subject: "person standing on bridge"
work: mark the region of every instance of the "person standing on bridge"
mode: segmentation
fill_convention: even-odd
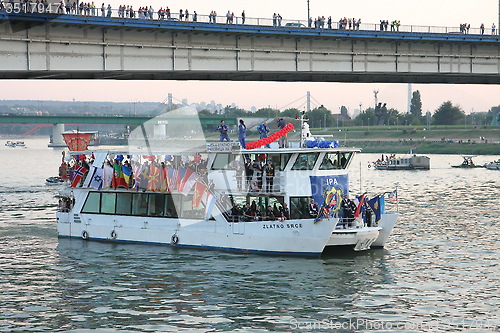
[[[220,132],[220,138],[219,142],[221,142],[225,141],[229,142],[231,141],[228,135],[228,126],[226,125],[225,124],[224,120],[221,120],[221,124],[218,126],[216,130]]]
[[[496,27],[494,23],[493,23],[491,27],[491,34],[494,35],[495,35]]]
[[[260,139],[267,138],[270,131],[267,121],[264,121],[263,124],[262,124],[258,127],[258,131],[260,135]],[[265,146],[268,148],[270,148],[270,145],[268,144]]]
[[[245,24],[246,14],[245,15],[245,10],[243,10],[241,16],[242,20],[242,24]]]
[[[246,134],[247,128],[245,124],[243,119],[240,119],[239,122],[240,123],[238,127],[238,139],[242,148],[245,149],[246,147]]]

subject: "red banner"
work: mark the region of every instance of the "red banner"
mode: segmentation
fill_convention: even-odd
[[[263,138],[259,140],[252,142],[247,143],[246,145],[246,149],[254,149],[271,143],[279,139],[289,132],[294,128],[293,124],[289,123],[282,129],[281,129],[275,133],[266,138]]]
[[[90,143],[94,134],[95,133],[62,133],[63,138],[68,147],[70,151],[85,151]]]

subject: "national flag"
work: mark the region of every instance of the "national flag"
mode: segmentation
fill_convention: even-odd
[[[363,194],[357,199],[358,201],[357,207],[354,216],[355,218],[361,215],[362,211],[362,209],[365,199],[365,194]]]
[[[132,168],[126,165],[122,165],[122,171],[123,177],[126,183],[126,184],[130,184],[130,178],[132,174]]]
[[[181,173],[183,172],[183,176],[179,176],[180,180],[178,187],[179,192],[182,192],[184,187],[184,185],[187,180],[194,172],[194,171],[188,168],[189,169],[182,168]]]
[[[395,190],[391,192],[388,197],[390,202],[394,202],[394,203],[398,202],[398,199],[397,190]]]
[[[205,193],[208,187],[204,184],[198,181],[195,182],[194,188],[193,201],[192,199],[193,208],[198,208]]]
[[[212,211],[216,201],[216,197],[211,193],[209,191],[205,191],[206,195],[203,198],[203,200],[205,204],[205,221],[207,221],[210,219]]]
[[[155,191],[159,189],[160,172],[160,168],[153,164],[150,167],[148,178],[148,184],[147,189],[154,192]]]
[[[172,192],[177,189],[178,170],[172,167],[169,167],[168,170],[168,188],[169,192]]]
[[[81,179],[88,170],[82,166],[78,166],[74,171],[74,177],[72,182],[71,187],[77,187]]]
[[[101,168],[94,167],[94,171],[89,185],[89,188],[93,188],[97,190],[101,190],[103,186],[104,174],[104,170],[105,169]]]
[[[113,172],[112,185],[113,189],[122,188],[128,188],[128,184],[125,181],[121,167],[121,165],[117,163],[114,163],[113,168]]]
[[[167,169],[165,166],[161,166],[160,169],[160,178],[159,191],[163,193],[167,191],[168,185]]]
[[[181,189],[180,190],[183,195],[187,196],[188,194],[191,190],[199,176],[197,173],[190,169],[187,169],[181,185]]]
[[[133,184],[133,188],[137,190],[139,187],[140,182],[141,178],[141,172],[142,166],[139,164],[135,164],[133,168],[133,178],[134,182]]]
[[[108,189],[110,188],[112,184],[113,174],[113,168],[110,164],[106,163],[104,166],[104,175],[102,188],[104,189]]]
[[[378,196],[375,197],[367,201],[367,203],[374,213],[375,215],[375,222],[378,222],[381,218],[381,212],[380,197]]]
[[[181,191],[181,188],[180,188],[182,180],[183,179],[186,172],[186,168],[180,167],[177,173],[177,177],[176,181],[177,186],[176,189],[177,191]]]

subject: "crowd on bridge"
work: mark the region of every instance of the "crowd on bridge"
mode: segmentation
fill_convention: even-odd
[[[172,11],[167,5],[165,8],[161,7],[157,10],[150,6],[144,6],[136,9],[131,5],[119,5],[117,9],[108,4],[103,3],[99,6],[93,2],[80,2],[68,0],[62,0],[52,3],[47,0],[20,0],[19,2],[12,0],[6,2],[0,0],[0,10],[4,10],[10,13],[42,13],[105,17],[109,18],[113,17],[115,11],[118,18],[185,22],[199,22],[199,16],[197,12],[181,8],[178,12]],[[361,23],[361,19],[343,17],[336,22],[333,21],[331,16],[326,17],[321,15],[316,18],[309,17],[307,23],[307,28],[324,29],[353,30],[360,30]],[[207,15],[202,15],[208,17],[208,23],[221,23],[225,21],[226,24],[245,24],[247,19],[244,9],[239,16],[235,15],[234,11],[228,10],[225,16],[219,16],[214,9]],[[387,20],[380,20],[379,28],[377,23],[374,28],[381,31],[389,31],[389,25],[392,32],[399,32],[401,24],[400,20],[394,20],[390,22]],[[278,13],[273,13],[270,19],[273,27],[282,27],[283,17]],[[465,34],[470,34],[471,25],[466,23],[459,24],[459,32]],[[306,27],[296,20],[284,25],[290,27]],[[482,36],[485,32],[485,26],[483,22],[477,30]],[[494,22],[491,26],[491,34],[495,36],[498,32]],[[257,24],[262,25],[260,19],[257,19]]]

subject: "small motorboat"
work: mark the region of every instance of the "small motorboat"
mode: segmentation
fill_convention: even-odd
[[[463,156],[463,160],[464,159],[461,165],[452,165],[453,168],[482,168],[486,166],[482,165],[477,165],[473,162],[472,158],[475,156]]]
[[[65,182],[66,181],[58,176],[53,176],[55,177],[50,177],[46,179],[46,184],[48,185],[61,184]]]
[[[500,170],[500,159],[497,160],[486,164],[485,163],[485,167],[490,170]]]

